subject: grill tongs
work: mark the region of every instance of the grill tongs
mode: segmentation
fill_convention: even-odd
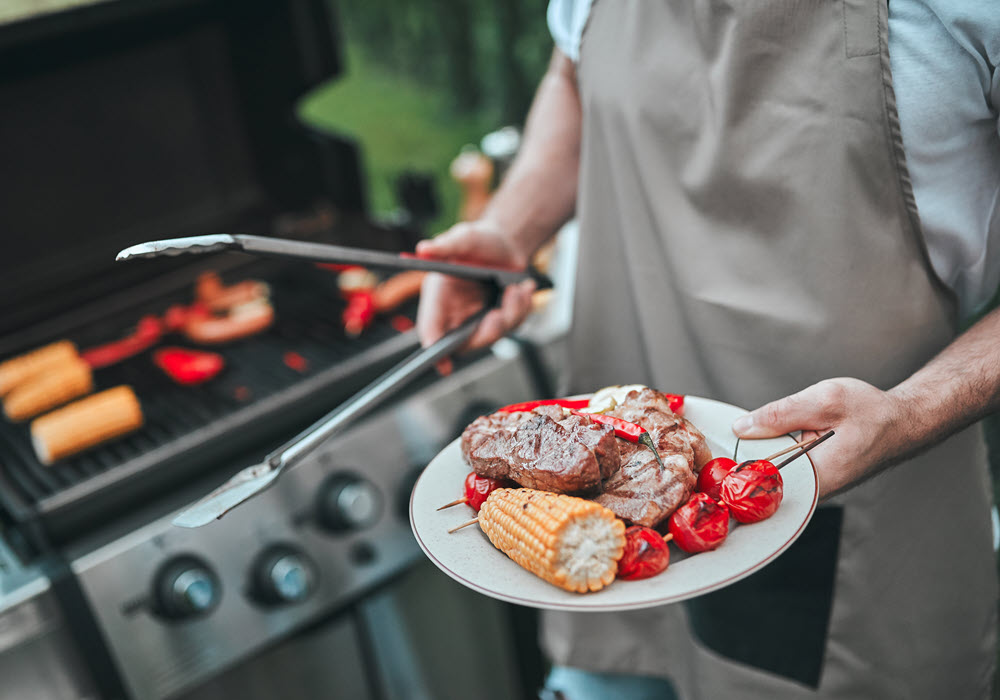
[[[384,252],[248,235],[217,234],[146,242],[127,248],[118,254],[117,260],[171,256],[186,253],[206,253],[231,250],[254,254],[387,269],[434,271],[483,282],[487,292],[484,308],[432,345],[415,352],[307,429],[268,455],[262,463],[243,469],[221,486],[177,515],[172,521],[174,525],[191,528],[206,525],[274,484],[281,474],[367,411],[372,409],[442,359],[451,355],[467,341],[484,315],[498,303],[504,286],[532,278],[542,287],[551,286],[551,281],[533,269],[524,272],[479,266],[439,262]]]

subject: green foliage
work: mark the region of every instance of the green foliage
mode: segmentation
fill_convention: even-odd
[[[466,144],[477,144],[484,134],[506,124],[521,124],[553,46],[544,20],[545,3],[495,0],[428,0],[416,4],[393,0],[344,0],[337,5],[347,46],[345,74],[306,97],[299,109],[303,118],[315,126],[351,136],[361,143],[373,212],[385,215],[396,206],[392,183],[403,170],[417,170],[434,174],[442,200],[442,215],[432,226],[433,233],[453,223],[461,194],[447,172],[451,161]]]

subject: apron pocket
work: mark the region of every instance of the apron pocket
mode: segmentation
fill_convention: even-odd
[[[819,507],[806,529],[793,545],[764,569],[724,589],[687,601],[686,606],[693,632],[704,646],[724,657],[814,687],[818,687],[822,666],[833,599],[837,559],[843,514],[842,507]]]

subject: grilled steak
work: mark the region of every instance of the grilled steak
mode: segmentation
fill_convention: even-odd
[[[631,392],[621,404],[607,413],[644,426],[657,446],[665,467],[662,473],[651,451],[644,446],[619,440],[622,468],[605,483],[601,494],[593,500],[612,510],[617,515],[636,524],[654,527],[670,516],[676,508],[687,500],[694,489],[697,473],[705,463],[711,459],[711,453],[703,435],[689,422],[670,411],[667,400],[658,392],[648,389]]]
[[[513,480],[521,486],[560,493],[574,493],[598,489],[604,480],[612,476],[620,466],[619,450],[613,429],[572,414],[564,416],[562,408],[549,406],[529,412],[496,413],[478,418],[464,430],[461,440],[462,453],[466,461],[478,475]]]

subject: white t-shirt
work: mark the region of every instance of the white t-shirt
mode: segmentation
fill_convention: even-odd
[[[1000,75],[1000,6],[993,0],[893,0],[889,5],[889,52],[905,154],[927,249],[935,272],[958,295],[962,316],[969,316],[984,307],[1000,286]],[[581,37],[593,0],[549,0],[548,25],[556,45],[574,62],[578,60]]]

